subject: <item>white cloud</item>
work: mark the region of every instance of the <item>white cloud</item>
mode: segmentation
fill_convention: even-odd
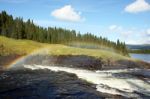
[[[128,35],[133,35],[134,33],[134,31],[132,30],[122,30],[121,33],[123,36],[128,37],[130,36]]]
[[[108,33],[111,33],[112,35],[116,35],[120,38],[119,39],[126,42],[126,44],[150,44],[150,28],[148,29],[140,29],[132,27],[131,28],[127,28],[117,25],[112,25],[108,27],[109,31]]]
[[[110,27],[109,25],[109,30],[113,31],[117,31],[122,30],[122,27],[117,25],[111,25]]]
[[[147,29],[146,33],[148,34],[146,35],[150,35],[150,29]]]
[[[59,9],[57,9],[53,11],[52,11],[51,15],[57,19],[65,21],[78,22],[82,20],[81,15],[80,17],[81,12],[76,12],[74,8],[73,9],[71,5],[67,5]]]
[[[150,4],[148,3],[144,0],[136,0],[136,1],[132,3],[127,6],[126,5],[125,11],[131,13],[137,13],[146,11],[150,11]]]
[[[111,30],[113,30],[117,28],[117,26],[116,25],[112,25],[108,28]]]
[[[129,36],[134,34],[134,30],[132,29],[126,29],[121,26],[117,25],[113,25],[109,26],[109,33],[114,33],[119,35],[124,38],[128,38]]]

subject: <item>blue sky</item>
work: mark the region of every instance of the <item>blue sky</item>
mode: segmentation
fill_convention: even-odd
[[[124,41],[129,44],[150,44],[150,0],[0,0],[0,11],[5,10],[10,14],[11,14],[15,17],[19,16],[24,18],[24,20],[31,19],[37,24],[44,27],[53,26],[61,27],[69,29],[74,29],[81,32],[82,33],[90,32],[98,36],[108,37],[107,38],[115,42],[118,38],[122,41]]]

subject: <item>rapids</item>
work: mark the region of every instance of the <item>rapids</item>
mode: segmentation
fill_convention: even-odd
[[[81,69],[75,68],[63,67],[51,66],[33,65],[24,65],[24,68],[27,68],[33,70],[42,69],[46,69],[57,72],[62,71],[69,73],[75,74],[78,78],[85,80],[91,83],[96,85],[97,92],[98,91],[104,93],[106,93],[116,95],[120,95],[129,98],[140,98],[140,95],[138,94],[143,94],[149,96],[150,96],[150,86],[149,79],[143,80],[133,75],[136,74],[142,74],[139,69],[135,69],[115,70],[109,70],[97,71],[93,71]],[[149,75],[150,73],[149,71],[147,71],[147,75]],[[143,71],[142,69],[141,71]],[[137,71],[139,72],[136,72]]]

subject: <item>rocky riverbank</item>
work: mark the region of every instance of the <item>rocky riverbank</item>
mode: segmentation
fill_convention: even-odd
[[[104,61],[103,60],[102,58],[97,58],[89,56],[81,55],[61,55],[57,56],[41,55],[34,55],[32,56],[31,56],[25,60],[26,64],[49,65],[66,66],[74,68],[79,68],[91,70],[100,70],[115,69],[119,69],[136,68],[141,68],[150,69],[150,63],[148,63],[141,61],[137,61],[137,62],[129,60],[123,60],[113,61],[109,59]],[[0,56],[0,65],[1,69],[7,66],[15,60],[21,58],[19,57],[23,57],[19,55],[10,55],[6,56]]]
[[[60,72],[58,73],[47,70],[37,70],[33,71],[28,69],[24,69],[22,70],[6,71],[0,75],[0,98],[3,99],[27,99],[71,99],[103,99],[107,98],[116,99],[125,98],[119,95],[115,95],[107,94],[96,91],[96,85],[89,83],[83,80],[77,78],[77,76],[73,74],[69,74],[64,72]]]

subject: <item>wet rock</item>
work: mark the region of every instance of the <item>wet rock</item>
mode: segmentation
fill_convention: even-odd
[[[24,61],[27,64],[47,65],[51,65],[64,66],[75,68],[79,68],[91,70],[100,70],[102,66],[103,63],[102,62],[100,59],[97,59],[93,57],[81,55],[69,55],[65,56],[65,55],[56,56],[40,55],[33,55],[35,56],[31,56]]]
[[[59,98],[66,99],[81,99],[85,98],[96,99],[103,99],[105,95],[103,95],[96,91],[92,84],[86,82],[77,78],[75,75],[62,72],[57,73],[46,70],[34,70],[36,71],[26,70],[22,71],[15,70],[13,71],[8,71],[4,73],[8,76],[8,78],[2,79],[0,79],[0,98],[3,99],[9,98],[14,99],[55,99]]]

